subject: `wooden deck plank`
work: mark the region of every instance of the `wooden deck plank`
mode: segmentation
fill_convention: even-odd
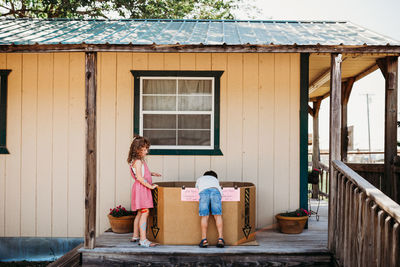
[[[206,249],[191,245],[162,245],[152,248],[143,248],[134,243],[129,242],[131,234],[116,234],[112,232],[105,232],[96,239],[96,248],[92,250],[80,249],[84,266],[106,266],[111,263],[119,265],[128,264],[146,264],[150,262],[168,266],[171,264],[183,263],[187,264],[194,263],[214,264],[218,263],[229,264],[252,263],[262,265],[267,265],[274,262],[279,263],[292,264],[315,263],[319,266],[330,266],[332,258],[328,248],[328,219],[327,215],[328,211],[328,207],[326,202],[322,202],[319,211],[320,218],[318,222],[314,217],[309,218],[309,228],[300,234],[293,235],[283,234],[273,229],[259,229],[256,234],[256,238],[258,245],[227,246],[221,249],[216,247],[212,244]]]

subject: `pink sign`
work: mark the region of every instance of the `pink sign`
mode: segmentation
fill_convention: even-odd
[[[184,188],[186,189],[181,189],[181,201],[199,201],[199,196],[198,189],[196,188]]]
[[[240,201],[240,188],[234,189],[236,188],[230,187],[226,187],[228,188],[223,188],[222,201]],[[198,189],[196,188],[184,188],[186,189],[181,189],[181,201],[199,201],[199,196]]]
[[[223,188],[222,201],[240,201],[240,188],[227,187],[226,189],[225,187]]]

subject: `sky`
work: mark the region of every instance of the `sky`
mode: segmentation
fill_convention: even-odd
[[[238,14],[238,19],[247,19],[249,18],[260,19],[293,20],[332,20],[349,21],[381,34],[385,35],[400,41],[400,0],[337,0],[333,1],[319,0],[281,0],[277,1],[265,0],[260,0],[252,1],[244,0],[245,3],[249,3],[259,8],[260,12],[250,12],[241,10]],[[384,144],[384,98],[385,82],[379,69],[373,73],[355,83],[350,98],[348,107],[348,125],[354,125],[354,149],[369,150],[369,140],[371,141],[371,151],[383,150]],[[320,149],[328,149],[329,145],[329,97],[322,102],[320,112]],[[370,139],[368,136],[367,95],[368,93],[369,101]],[[309,116],[309,132],[312,133],[312,117]]]

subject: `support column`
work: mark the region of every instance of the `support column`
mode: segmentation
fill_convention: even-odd
[[[330,89],[330,130],[329,161],[330,179],[329,202],[328,238],[328,247],[331,252],[335,253],[336,251],[334,239],[335,239],[336,225],[335,223],[336,219],[336,212],[335,210],[337,198],[336,191],[337,193],[337,184],[336,177],[334,177],[334,171],[332,165],[332,160],[341,160],[341,118],[342,120],[341,111],[342,111],[341,106],[342,103],[341,98],[342,94],[341,89],[341,70],[342,54],[331,54],[331,66]]]
[[[309,73],[309,53],[301,53],[300,60],[300,112],[299,116],[300,124],[300,150],[299,148],[300,168],[300,208],[307,209],[308,211],[308,113]]]
[[[318,169],[319,169],[320,156],[319,135],[319,112],[322,99],[319,99],[313,102],[313,109],[312,113],[313,119],[313,141],[312,146],[313,144],[312,159],[312,167]],[[317,193],[319,185],[313,185],[312,188],[312,198],[316,198],[318,197],[318,193]]]
[[[92,249],[95,247],[96,227],[96,192],[97,188],[96,181],[96,107],[97,77],[97,52],[85,52],[85,80],[86,102],[86,164],[85,187],[85,228],[84,247],[88,249]]]
[[[378,60],[377,62],[385,78],[385,136],[384,159],[384,179],[382,182],[382,191],[396,202],[400,202],[398,175],[392,171],[393,161],[397,154],[397,108],[398,86],[397,82],[398,80],[398,57],[388,57]]]
[[[344,162],[348,161],[347,160],[348,144],[349,143],[348,132],[347,117],[348,103],[349,99],[355,80],[355,78],[351,78],[345,82],[342,83],[342,120],[341,133],[342,137],[341,142],[342,142],[341,149],[341,160]]]

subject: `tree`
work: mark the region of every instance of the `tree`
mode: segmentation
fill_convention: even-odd
[[[166,18],[171,19],[235,19],[233,12],[238,9],[243,0],[93,0],[0,0],[0,15],[17,18],[76,18],[80,19],[89,18],[122,18],[149,19],[153,18],[160,19]],[[250,7],[255,10],[255,7]]]

